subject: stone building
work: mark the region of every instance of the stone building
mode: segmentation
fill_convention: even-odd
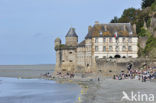
[[[131,25],[130,23],[118,23],[102,24],[96,23],[93,27],[91,26],[88,27],[88,33],[85,38],[82,42],[78,43],[78,37],[76,33],[74,28],[70,28],[66,36],[66,42],[65,44],[61,44],[61,40],[57,37],[55,41],[56,59],[56,71],[63,71],[82,72],[93,72],[97,70],[96,67],[96,60],[102,58],[106,59],[109,58],[137,58],[138,46],[137,47],[138,42],[138,38],[136,35],[136,27]]]

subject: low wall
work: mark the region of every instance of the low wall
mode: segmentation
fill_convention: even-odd
[[[106,76],[111,76],[121,73],[122,71],[126,72],[128,71],[127,67],[130,62],[132,65],[132,67],[133,69],[140,68],[144,65],[146,64],[150,64],[151,62],[150,60],[140,59],[125,58],[123,59],[100,59],[96,60],[97,70],[98,74],[100,74]]]

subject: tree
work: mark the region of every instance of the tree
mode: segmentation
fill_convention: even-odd
[[[110,23],[118,23],[118,19],[119,20],[117,16],[115,16],[114,19],[112,19]]]
[[[147,8],[145,7],[150,7],[154,2],[156,0],[142,0],[142,9]]]
[[[140,12],[140,10],[139,9],[131,8],[127,8],[129,9],[125,9],[121,17],[122,18],[119,18],[118,22],[123,23],[129,23],[129,22],[133,24],[136,23],[136,19]]]
[[[142,37],[146,36],[150,37],[151,35],[151,33],[149,31],[142,27],[140,30],[140,33],[137,35]]]
[[[156,0],[151,6],[151,10],[154,11],[156,11]]]

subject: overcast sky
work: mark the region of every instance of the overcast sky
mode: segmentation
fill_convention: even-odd
[[[77,33],[79,37],[79,42],[84,39],[84,38],[87,33],[89,25],[93,25],[95,21],[99,21],[101,23],[109,23],[111,19],[115,16],[120,17],[124,9],[131,7],[140,8],[141,0],[0,0],[0,65],[9,64],[55,64],[55,60],[54,41],[56,37],[60,37],[64,43],[66,33],[71,26],[75,28]]]

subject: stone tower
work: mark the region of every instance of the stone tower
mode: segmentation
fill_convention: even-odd
[[[69,46],[77,46],[78,44],[78,37],[75,31],[75,28],[70,28],[66,36],[66,45]]]
[[[56,38],[55,41],[55,47],[58,46],[62,45],[61,44],[61,39],[60,38]]]
[[[56,71],[60,71],[61,67],[61,65],[62,53],[60,49],[62,48],[60,48],[61,44],[61,39],[60,38],[56,38],[55,40],[55,44],[56,56],[56,68],[55,66],[56,70],[55,68]]]

